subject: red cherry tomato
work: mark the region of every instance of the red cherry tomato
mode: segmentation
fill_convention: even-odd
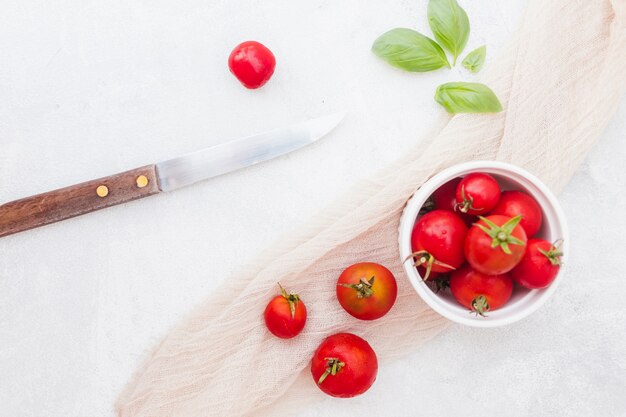
[[[520,224],[524,229],[528,237],[534,236],[540,229],[542,222],[542,212],[538,203],[529,195],[520,191],[505,191],[501,193],[500,199],[497,205],[489,214],[497,214],[509,217],[514,217],[518,215],[523,216]]]
[[[342,307],[351,315],[362,320],[375,320],[385,315],[394,305],[397,295],[397,284],[392,272],[380,264],[372,263],[357,263],[344,270],[338,280],[336,290],[337,297]]]
[[[457,210],[472,215],[484,215],[494,208],[497,204],[500,197],[500,188],[498,183],[491,175],[483,173],[471,173],[462,179],[457,187],[456,194]]]
[[[512,279],[521,286],[531,289],[538,289],[545,288],[550,285],[555,278],[560,268],[561,262],[560,258],[562,255],[560,248],[562,241],[552,244],[542,239],[530,239],[527,244],[527,249],[525,254],[521,261],[510,273]]]
[[[340,333],[328,337],[320,345],[312,358],[311,369],[312,376],[318,387],[325,393],[331,396],[345,398],[353,397],[361,394],[368,390],[374,382],[376,378],[378,367],[377,357],[374,351],[366,341],[358,336],[348,333]]]
[[[474,270],[468,265],[462,266],[462,268],[452,272],[449,284],[451,292],[454,297],[461,305],[482,316],[488,311],[493,311],[503,306],[510,299],[513,288],[513,283],[511,279],[507,274],[491,275],[484,274]]]
[[[435,208],[438,209],[454,211],[456,204],[456,190],[458,186],[461,181],[461,178],[454,178],[443,185],[433,192],[432,197],[434,204]]]
[[[266,325],[270,332],[279,338],[288,339],[294,337],[301,332],[306,322],[307,312],[305,305],[300,299],[298,295],[293,293],[287,293],[279,283],[281,295],[274,297],[268,304],[264,312],[264,317]]]
[[[508,272],[520,262],[526,250],[527,238],[523,228],[519,224],[521,220],[521,215],[513,218],[499,215],[480,217],[480,221],[474,224],[467,233],[464,250],[466,259],[475,270],[485,274],[496,275]]]
[[[476,217],[457,210],[456,191],[458,186],[461,181],[461,178],[455,178],[440,186],[432,195],[434,206],[435,209],[448,210],[454,212],[469,226],[476,221]]]
[[[434,210],[420,217],[414,226],[411,238],[413,257],[416,266],[422,266],[427,270],[423,280],[428,280],[431,271],[438,272],[448,272],[457,268],[462,265],[465,259],[463,249],[463,244],[468,228],[461,218],[452,212],[444,210]]]
[[[255,89],[264,85],[271,77],[274,72],[276,62],[273,53],[261,43],[254,41],[246,41],[236,46],[231,53],[228,61],[229,69],[246,88],[251,89]]]

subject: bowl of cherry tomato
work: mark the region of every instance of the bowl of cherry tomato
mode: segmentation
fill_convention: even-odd
[[[565,217],[556,197],[537,177],[514,165],[493,161],[472,161],[447,168],[427,180],[407,203],[400,222],[399,245],[401,260],[408,277],[419,296],[434,310],[443,316],[458,323],[476,327],[494,327],[510,324],[526,317],[538,309],[554,292],[563,275],[568,253],[569,236]]]

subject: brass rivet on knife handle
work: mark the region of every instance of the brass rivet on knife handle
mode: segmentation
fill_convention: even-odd
[[[122,203],[160,193],[154,164],[142,167],[96,180],[90,181],[0,205],[0,237],[23,231]],[[139,177],[144,177],[146,181],[139,181]]]
[[[147,186],[149,182],[148,178],[144,175],[141,175],[137,177],[136,182],[137,187],[142,188],[146,187]]]
[[[103,198],[107,196],[109,192],[108,187],[104,186],[106,185],[101,185],[96,188],[96,193],[99,197]]]

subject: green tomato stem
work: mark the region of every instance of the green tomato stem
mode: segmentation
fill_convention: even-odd
[[[345,365],[345,363],[341,361],[337,358],[324,358],[327,362],[327,367],[325,371],[318,380],[318,385],[321,385],[324,381],[329,375],[335,376]]]

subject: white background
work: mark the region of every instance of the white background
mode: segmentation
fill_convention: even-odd
[[[370,44],[381,33],[395,26],[413,27],[427,34],[426,0],[376,2],[309,0],[184,1],[0,1],[0,201],[6,201],[147,164],[230,139],[336,111],[349,112],[343,124],[322,142],[287,157],[187,188],[10,237],[0,239],[0,416],[110,416],[115,398],[145,354],[186,313],[264,247],[305,222],[361,178],[368,177],[403,153],[446,116],[431,97],[438,83],[473,78],[460,67],[424,74],[407,74],[383,64],[370,53]],[[626,102],[561,198],[572,229],[572,255],[567,276],[555,296],[537,314],[513,326],[488,331],[454,326],[406,359],[382,365],[376,385],[365,396],[349,401],[332,400],[296,412],[300,416],[399,416],[502,415],[513,416],[626,415],[626,281],[624,269],[626,154]],[[487,43],[489,66],[522,20],[526,1],[462,1],[473,27],[467,51]],[[274,78],[260,91],[247,91],[229,73],[225,64],[232,46],[246,39],[257,39],[272,48],[279,62]]]

